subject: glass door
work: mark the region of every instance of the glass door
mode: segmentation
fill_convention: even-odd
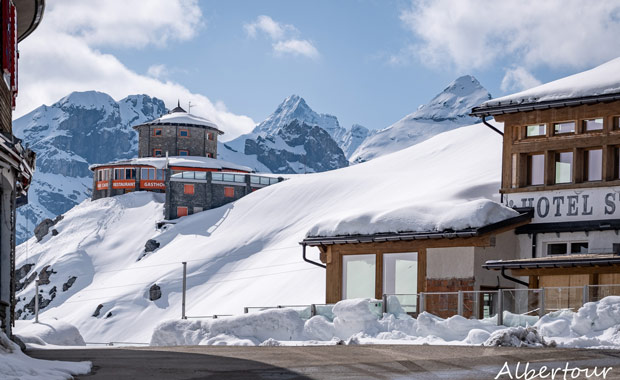
[[[342,255],[343,271],[343,276],[342,299],[363,298],[375,298],[375,294],[376,254],[365,254],[363,255]]]
[[[407,252],[405,253],[387,253],[383,255],[383,293],[396,296],[404,310],[411,313],[417,312],[418,274],[418,252]]]

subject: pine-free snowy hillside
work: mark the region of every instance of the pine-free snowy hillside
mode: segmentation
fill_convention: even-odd
[[[39,243],[32,239],[17,248],[17,264],[20,288],[17,307],[23,317],[32,318],[32,313],[23,310],[31,307],[34,295],[33,273],[43,272],[49,283],[42,285],[42,304],[53,298],[43,310],[42,317],[60,319],[78,327],[86,342],[148,342],[155,326],[163,320],[181,318],[181,300],[182,262],[187,261],[188,281],[187,315],[241,314],[244,306],[317,303],[324,302],[324,270],[302,261],[299,242],[316,223],[328,218],[346,219],[364,212],[416,207],[438,221],[454,210],[455,206],[481,198],[498,199],[501,155],[501,139],[496,133],[481,125],[473,125],[444,133],[412,147],[359,165],[322,173],[301,175],[255,192],[231,204],[183,218],[163,231],[157,231],[154,224],[162,218],[162,197],[151,193],[135,193],[94,201],[86,200],[68,212],[55,227],[58,232],[56,236],[48,235]],[[145,256],[144,247],[148,239],[155,239],[161,246]],[[318,253],[311,249],[310,254],[318,258]]]
[[[473,76],[467,75],[458,78],[451,83],[428,103],[419,107],[418,110],[406,116],[392,125],[382,130],[373,133],[361,143],[349,157],[350,162],[364,162],[383,155],[409,147],[440,133],[476,122],[476,118],[471,118],[469,114],[472,108],[490,99],[491,95]]]

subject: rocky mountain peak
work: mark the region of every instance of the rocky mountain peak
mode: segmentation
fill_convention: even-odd
[[[417,111],[410,115],[410,119],[417,120],[424,120],[443,121],[450,120],[455,121],[461,118],[469,118],[469,113],[473,107],[491,99],[491,95],[479,82],[476,78],[470,75],[466,75],[458,78],[449,84],[442,92],[437,95],[428,103],[419,107]]]

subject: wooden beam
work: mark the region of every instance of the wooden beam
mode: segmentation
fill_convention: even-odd
[[[588,274],[616,273],[620,273],[620,266],[614,265],[612,266],[606,266],[598,267],[594,266],[588,267],[556,268],[536,268],[514,269],[510,269],[512,276],[525,276],[558,275]]]

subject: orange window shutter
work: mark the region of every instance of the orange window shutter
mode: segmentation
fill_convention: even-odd
[[[184,193],[187,194],[194,194],[194,185],[190,184],[185,184],[184,187]]]
[[[188,214],[188,208],[186,207],[177,207],[177,217],[187,216]]]
[[[224,190],[224,196],[227,197],[233,197],[235,196],[234,187],[225,187]]]

